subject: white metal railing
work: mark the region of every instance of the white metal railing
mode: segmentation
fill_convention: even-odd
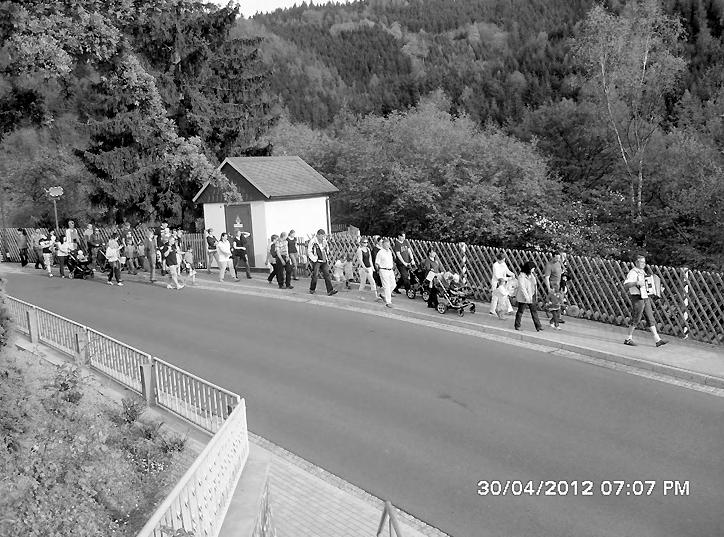
[[[173,412],[212,433],[217,431],[239,403],[240,396],[213,384],[155,357],[153,363],[156,396],[157,404]]]
[[[249,454],[249,446],[246,416],[245,402],[242,398],[236,407],[200,455],[138,534],[137,537],[164,537],[191,533],[196,537],[216,537],[220,530],[232,496]]]
[[[38,324],[38,336],[40,341],[69,355],[74,356],[78,351],[78,334],[85,336],[86,328],[85,326],[53,313],[35,306]]]
[[[15,322],[16,328],[21,332],[29,336],[30,330],[29,323],[28,312],[34,309],[33,305],[23,301],[14,298],[8,297],[7,303],[9,311]]]
[[[162,406],[214,435],[209,443],[141,531],[137,537],[164,537],[188,532],[198,537],[217,537],[230,501],[248,457],[249,447],[245,401],[240,396],[90,328],[18,299],[7,296],[9,308],[19,330],[29,335],[31,341],[44,343],[75,358],[144,396],[149,404]]]
[[[138,393],[142,393],[141,365],[150,364],[152,359],[150,354],[140,351],[95,330],[88,328],[87,353],[89,365]]]

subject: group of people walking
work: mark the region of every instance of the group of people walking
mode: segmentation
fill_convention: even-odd
[[[180,289],[185,286],[181,278],[184,272],[194,281],[196,273],[191,245],[186,241],[182,230],[173,230],[163,221],[158,230],[150,228],[145,239],[137,244],[129,224],[122,225],[104,245],[94,226],[89,225],[81,233],[71,219],[66,229],[58,234],[54,231],[28,234],[21,228],[18,245],[22,267],[28,266],[30,248],[35,252],[35,268],[45,270],[53,278],[52,266],[58,264],[61,279],[65,277],[69,257],[108,270],[108,284],[122,286],[121,268],[135,274],[141,268],[150,273],[150,281],[155,282],[156,271],[169,276],[168,289]],[[360,237],[355,253],[334,263],[330,257],[329,246],[325,230],[319,229],[306,245],[306,257],[302,256],[311,277],[309,293],[316,294],[318,279],[323,278],[328,296],[336,294],[331,271],[337,264],[348,289],[356,271],[361,295],[368,288],[375,299],[392,308],[392,295],[410,291],[413,271],[421,275],[428,292],[428,307],[437,307],[437,291],[433,281],[449,281],[455,276],[445,272],[435,250],[431,248],[419,265],[404,232],[400,232],[394,240],[378,236]],[[531,261],[524,262],[517,276],[510,270],[501,252],[492,265],[490,314],[503,318],[514,313],[514,328],[520,331],[525,310],[529,311],[536,331],[544,330],[538,314],[540,302],[551,315],[549,322],[551,328],[560,330],[565,322],[560,316],[566,306],[570,275],[565,252],[555,251],[545,265],[542,282],[546,295],[542,302],[538,295],[537,266]],[[212,227],[205,231],[207,270],[210,274],[212,261],[216,261],[219,268],[219,281],[223,282],[227,270],[237,282],[240,270],[244,270],[248,279],[252,278],[248,253],[250,233],[237,230],[232,240],[225,231],[217,239]],[[657,331],[646,272],[646,258],[638,255],[622,286],[631,299],[631,319],[625,345],[633,346],[635,328],[644,318],[658,348],[666,344]],[[275,280],[280,289],[293,289],[300,263],[299,245],[295,230],[271,236],[267,259],[270,268],[269,283]],[[515,296],[517,308],[513,308],[510,298]]]

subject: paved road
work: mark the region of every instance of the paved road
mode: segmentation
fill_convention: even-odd
[[[96,328],[242,394],[247,400],[250,429],[261,435],[457,537],[510,536],[712,537],[724,535],[724,399],[528,349],[345,311],[297,303],[189,289],[177,292],[132,282],[122,289],[97,282],[50,280],[34,274],[27,276],[12,275],[8,287],[10,293]],[[478,480],[593,480],[594,496],[538,497],[482,497],[476,494]],[[656,487],[650,497],[602,496],[599,487],[602,480],[656,480]],[[662,480],[689,481],[689,496],[663,496]]]

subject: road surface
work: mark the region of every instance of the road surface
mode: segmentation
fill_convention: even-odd
[[[337,309],[228,293],[187,289],[177,292],[132,282],[122,288],[105,286],[102,281],[73,281],[44,278],[37,272],[9,277],[9,293],[93,327],[245,396],[250,430],[411,513],[455,537],[512,536],[711,537],[724,535],[724,398],[687,389],[529,349]],[[518,484],[504,496],[477,495],[479,480],[530,481],[536,494],[540,480],[568,481],[567,494],[558,496],[516,495]],[[688,495],[664,495],[664,480],[688,482]],[[627,493],[648,492],[652,485],[633,481],[654,481],[651,495],[639,497]],[[572,481],[578,481],[578,495],[574,494]]]

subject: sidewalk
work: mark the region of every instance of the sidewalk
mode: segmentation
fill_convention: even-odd
[[[228,277],[224,283],[219,283],[216,270],[210,275],[200,270],[197,275],[195,285],[189,285],[189,289],[197,289],[234,292],[309,303],[316,305],[339,308],[451,329],[467,333],[473,332],[495,340],[543,347],[546,351],[557,350],[571,352],[596,359],[625,365],[710,387],[724,389],[724,347],[664,336],[670,343],[663,347],[656,348],[649,333],[640,330],[636,334],[637,347],[622,345],[627,333],[627,328],[567,316],[560,332],[548,327],[545,313],[541,313],[544,331],[536,333],[528,316],[524,317],[522,331],[514,331],[512,317],[502,320],[489,314],[489,304],[479,303],[475,314],[466,313],[462,319],[454,310],[442,315],[428,308],[421,298],[411,300],[403,294],[393,294],[394,309],[388,309],[375,302],[371,293],[367,291],[362,298],[354,285],[351,290],[344,289],[344,284],[334,283],[339,293],[331,298],[325,295],[323,281],[316,295],[309,295],[309,278],[302,278],[293,282],[294,290],[280,290],[275,281],[268,285],[266,278],[267,273],[253,273],[253,279],[249,280],[244,275],[237,283]],[[125,279],[143,281],[149,276],[140,272],[138,276],[124,275]],[[157,281],[156,285],[166,285],[166,281]]]

